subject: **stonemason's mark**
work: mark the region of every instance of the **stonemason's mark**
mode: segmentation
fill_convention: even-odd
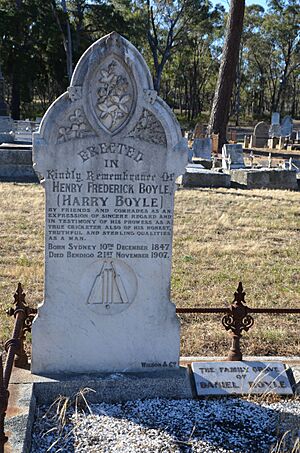
[[[78,154],[81,158],[83,162],[87,161],[93,157],[100,155],[107,154],[124,155],[128,157],[133,159],[137,163],[143,161],[143,153],[137,151],[134,147],[130,146],[120,143],[113,143],[109,144],[105,143],[100,143],[93,146],[90,146],[84,149],[79,151]]]
[[[102,125],[107,129],[112,132],[117,129],[123,124],[124,124],[128,117],[133,103],[133,98],[130,93],[129,84],[129,79],[125,74],[125,69],[120,64],[113,60],[112,61],[107,68],[100,71],[101,77],[99,80],[98,99],[97,105],[99,113],[98,112],[98,117]]]
[[[138,122],[134,128],[127,136],[151,143],[166,146],[167,144],[165,133],[163,128],[161,124],[151,112],[145,109],[144,109],[140,118]]]
[[[84,114],[80,108],[77,108],[73,113],[68,116],[69,124],[65,126],[59,128],[58,133],[57,143],[63,143],[71,140],[76,139],[82,138],[93,134],[93,133],[86,119]]]
[[[115,304],[128,304],[129,300],[122,277],[115,267],[113,261],[109,262],[105,261],[100,272],[96,277],[90,294],[88,300],[88,304],[102,304],[106,305]]]

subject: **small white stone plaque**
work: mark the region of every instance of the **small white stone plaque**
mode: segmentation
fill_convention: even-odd
[[[233,362],[196,362],[192,363],[192,369],[198,396],[211,395],[224,395],[222,396],[237,394],[261,394],[274,393],[284,395],[292,395],[293,393],[284,365],[281,363],[253,361],[235,361]]]

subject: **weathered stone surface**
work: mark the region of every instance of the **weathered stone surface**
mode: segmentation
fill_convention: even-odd
[[[12,119],[8,116],[0,116],[0,143],[9,143],[13,141],[14,139],[14,124]]]
[[[271,125],[280,125],[280,113],[278,112],[273,112],[272,114],[271,121]]]
[[[230,169],[243,168],[245,167],[243,153],[243,149],[241,144],[224,144],[222,148],[222,168],[225,169]]]
[[[268,142],[270,125],[267,123],[262,121],[258,123],[257,123],[254,129],[253,135],[251,136],[250,147],[255,147],[262,148],[266,146]]]
[[[5,432],[8,436],[8,441],[5,445],[5,453],[26,453],[30,451],[31,439],[31,433],[35,415],[36,404],[36,400],[33,389],[33,383],[12,384],[9,385],[9,402],[5,420]]]
[[[193,149],[192,147],[193,153],[193,157],[204,159],[211,161],[212,146],[212,142],[211,138],[207,137],[205,138],[195,138],[194,142],[193,143]]]
[[[230,187],[230,175],[223,173],[215,171],[207,170],[203,168],[199,168],[199,165],[193,164],[195,165],[188,165],[185,172],[179,180],[179,184],[185,187]]]
[[[288,115],[283,118],[281,126],[281,135],[285,137],[290,136],[292,132],[293,126],[293,124],[292,117]]]
[[[30,149],[10,149],[0,148],[0,181],[15,182],[38,182],[38,178],[33,168],[32,163],[32,153]]]
[[[203,362],[193,363],[192,366],[198,396],[209,395],[225,395],[240,394],[259,394],[274,393],[284,395],[292,395],[293,391],[285,370],[285,366],[281,363],[254,361],[255,362],[245,361],[234,361],[232,362]]]
[[[233,186],[239,186],[250,189],[259,188],[278,189],[297,190],[298,186],[296,176],[296,172],[294,171],[282,169],[273,169],[263,168],[261,169],[245,169],[227,170],[231,178],[231,182]]]
[[[157,95],[153,88],[151,75],[142,57],[130,43],[116,33],[111,33],[98,41],[85,52],[75,69],[70,88],[49,109],[42,121],[39,132],[33,135],[33,158],[35,167],[42,176],[46,193],[45,300],[33,325],[32,340],[32,370],[37,373],[54,372],[85,372],[172,369],[178,367],[179,353],[179,324],[174,307],[169,298],[174,194],[176,177],[183,172],[187,159],[186,141],[182,138],[180,128],[170,109]]]

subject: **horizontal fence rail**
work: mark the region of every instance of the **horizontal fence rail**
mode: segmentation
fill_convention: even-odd
[[[188,308],[176,308],[176,313],[180,314],[201,313],[205,314],[208,313],[226,313],[228,312],[228,308],[224,307],[225,308],[207,308],[195,307],[191,308],[187,307]],[[275,308],[249,308],[248,306],[248,312],[251,313],[280,314],[300,314],[300,309],[291,308],[287,309]]]
[[[242,360],[242,353],[240,347],[240,339],[242,336],[242,331],[246,332],[254,325],[254,320],[250,313],[255,313],[276,315],[291,314],[300,314],[300,309],[296,308],[250,308],[245,303],[245,294],[242,283],[241,281],[238,286],[237,290],[234,294],[234,301],[229,307],[190,307],[176,308],[176,314],[199,314],[220,313],[224,314],[222,320],[222,324],[226,331],[230,331],[232,339],[231,347],[226,360],[233,361],[238,361]]]

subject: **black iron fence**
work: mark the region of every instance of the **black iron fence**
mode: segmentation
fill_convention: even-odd
[[[19,283],[16,293],[14,294],[15,306],[7,312],[10,316],[14,316],[15,320],[12,338],[5,343],[6,359],[4,369],[3,366],[3,353],[0,357],[0,453],[4,453],[4,446],[8,439],[4,430],[4,422],[8,404],[9,394],[8,387],[13,366],[14,365],[21,368],[28,368],[28,357],[24,348],[25,333],[31,331],[32,322],[37,312],[37,309],[30,308],[25,301],[25,294],[20,283]]]
[[[240,347],[240,341],[243,331],[247,332],[254,325],[254,320],[251,314],[255,313],[274,314],[278,315],[285,314],[300,314],[300,308],[288,308],[284,309],[280,308],[251,308],[246,305],[245,300],[245,291],[244,293],[242,282],[239,282],[238,288],[234,294],[234,299],[232,303],[229,307],[219,308],[203,308],[199,307],[187,308],[176,308],[176,313],[181,314],[197,314],[220,313],[224,313],[222,320],[222,324],[226,330],[230,332],[232,339],[231,346],[227,358],[230,361],[238,361],[242,360],[242,353]]]
[[[3,353],[0,357],[0,453],[4,453],[4,446],[8,439],[4,430],[4,422],[8,404],[9,394],[8,387],[12,371],[13,365],[20,368],[29,368],[29,363],[24,344],[26,333],[31,331],[32,323],[38,309],[30,308],[25,301],[25,294],[20,283],[14,296],[15,301],[14,307],[7,312],[10,316],[14,316],[15,320],[12,338],[5,343],[6,358],[4,368],[3,365]],[[231,361],[238,360],[242,360],[242,353],[240,347],[240,341],[243,331],[247,331],[254,325],[254,318],[250,315],[254,313],[275,314],[300,314],[300,309],[262,308],[251,308],[246,306],[245,299],[245,294],[241,281],[234,295],[234,300],[230,306],[226,308],[203,308],[199,307],[187,308],[176,308],[177,314],[198,314],[223,313],[222,324],[226,330],[231,332],[232,340],[227,359]]]

